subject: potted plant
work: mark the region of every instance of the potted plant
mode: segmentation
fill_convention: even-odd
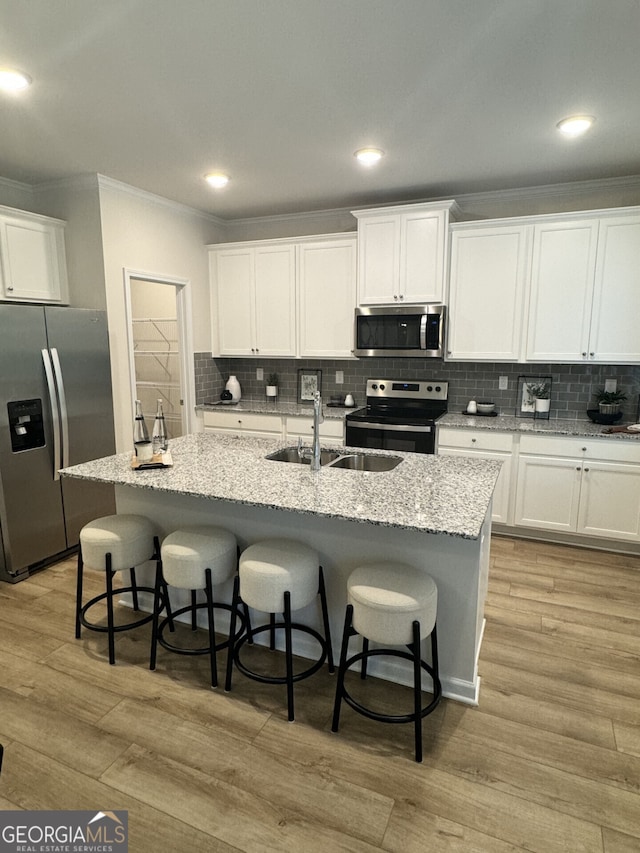
[[[550,407],[550,383],[547,381],[543,381],[539,383],[532,383],[528,385],[528,394],[534,405],[534,410],[537,412],[548,412]]]
[[[276,398],[278,394],[278,373],[273,372],[268,375],[266,390],[266,394],[267,398]]]
[[[617,414],[621,409],[621,404],[627,399],[627,395],[621,391],[607,391],[600,389],[594,393],[595,398],[598,403],[599,410],[601,414]]]

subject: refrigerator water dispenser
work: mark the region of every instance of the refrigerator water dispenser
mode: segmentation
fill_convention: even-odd
[[[42,406],[42,399],[31,399],[7,403],[9,428],[11,440],[11,448],[13,453],[45,446],[45,439]]]

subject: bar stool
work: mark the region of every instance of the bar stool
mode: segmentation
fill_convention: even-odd
[[[347,581],[348,599],[341,650],[333,716],[332,731],[338,732],[341,703],[343,699],[353,709],[367,718],[388,723],[415,723],[415,761],[422,762],[422,719],[433,711],[439,703],[442,694],[438,665],[436,620],[437,610],[437,587],[434,580],[424,572],[405,564],[389,561],[382,561],[356,567]],[[353,698],[345,686],[345,676],[348,669],[357,662],[361,661],[361,678],[365,680],[368,658],[380,655],[398,657],[413,662],[413,712],[406,714],[385,714],[374,711]],[[423,669],[430,675],[433,683],[433,700],[423,708],[421,692],[421,673]],[[348,645],[350,637],[360,634],[363,638],[361,652],[348,657]],[[421,659],[421,640],[430,636],[432,664],[428,664]],[[374,649],[369,649],[369,640],[380,645]],[[397,649],[392,646],[407,646],[409,651]]]
[[[269,684],[287,684],[288,721],[294,721],[294,683],[309,677],[318,671],[327,659],[330,673],[334,671],[329,622],[323,571],[316,551],[302,543],[286,539],[262,540],[250,546],[242,553],[239,563],[239,574],[234,583],[234,606],[231,626],[225,690],[231,690],[233,664],[244,675],[258,682]],[[260,633],[269,632],[271,650],[275,649],[275,637],[278,630],[284,630],[285,650],[285,676],[266,676],[248,668],[241,660],[240,653],[244,645],[252,641]],[[292,639],[293,631],[305,633],[315,638],[320,648],[319,657],[304,671],[294,674]],[[269,623],[248,629],[239,639],[235,639],[235,615],[240,602],[269,615]],[[325,637],[311,627],[292,621],[292,611],[300,610],[312,602],[319,594]],[[276,620],[276,614],[283,614],[282,620]]]
[[[155,671],[158,643],[167,650],[184,655],[210,654],[211,687],[217,687],[217,652],[229,645],[228,639],[216,644],[214,614],[215,608],[232,612],[232,605],[214,601],[212,588],[226,582],[236,573],[238,558],[237,538],[230,532],[219,527],[193,526],[175,531],[165,538],[161,546],[161,563],[156,576],[156,587],[150,663],[150,669]],[[196,648],[184,648],[168,641],[164,635],[166,626],[179,616],[188,613],[191,617],[191,629],[197,631],[197,610],[205,610],[207,614],[208,645]],[[168,616],[159,624],[159,604],[162,594],[163,584],[190,591],[191,604],[172,612],[172,620]],[[244,631],[248,624],[246,612],[238,615],[241,621],[240,634]],[[197,603],[197,590],[204,590],[205,602]]]
[[[159,560],[159,542],[153,523],[145,516],[121,514],[98,518],[84,526],[80,533],[80,547],[78,555],[75,639],[81,638],[81,627],[108,634],[110,665],[115,664],[115,634],[141,626],[151,621],[154,614],[150,612],[123,624],[115,625],[113,601],[116,596],[131,592],[134,612],[139,612],[139,593],[143,592],[155,595],[154,587],[137,585],[135,567],[152,560]],[[106,582],[106,591],[82,605],[84,567],[105,572]],[[87,617],[87,611],[104,600],[107,608],[107,626],[91,621]],[[129,570],[131,585],[113,588],[113,576],[117,573]],[[165,587],[158,603],[159,608],[169,607],[168,598]]]

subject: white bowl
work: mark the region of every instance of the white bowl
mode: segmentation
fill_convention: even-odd
[[[477,402],[477,412],[480,414],[490,414],[494,412],[495,408],[495,403],[483,402]]]

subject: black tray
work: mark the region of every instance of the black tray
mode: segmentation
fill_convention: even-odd
[[[587,410],[587,415],[593,423],[604,425],[611,425],[622,419],[623,413],[622,411],[612,414],[603,414],[598,409],[594,410]]]
[[[330,402],[325,405],[328,407],[333,408],[352,409],[357,408],[357,403],[352,406],[346,406],[345,404],[339,403],[334,403]]]
[[[462,414],[474,417],[496,417],[498,414],[498,412],[494,411],[490,413],[479,413],[481,412],[471,413],[463,410]]]

